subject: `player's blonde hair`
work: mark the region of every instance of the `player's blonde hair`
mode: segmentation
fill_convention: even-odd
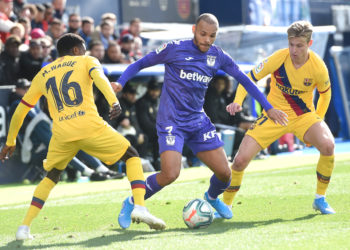
[[[307,21],[296,21],[290,25],[287,31],[288,37],[288,38],[299,37],[305,37],[308,43],[311,39],[312,34],[313,30],[313,27],[311,23]]]

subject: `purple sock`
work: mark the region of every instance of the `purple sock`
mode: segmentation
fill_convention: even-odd
[[[221,194],[222,194],[229,185],[230,183],[230,181],[226,182],[223,182],[218,179],[215,175],[214,173],[210,180],[210,185],[208,191],[209,197],[215,199]]]
[[[150,175],[146,180],[146,189],[145,200],[146,200],[159,191],[163,188],[163,187],[159,185],[156,179],[157,174],[152,174],[154,175]]]
[[[156,179],[157,173],[152,175],[151,175],[147,178],[145,183],[146,185],[146,189],[145,200],[149,198],[156,193],[162,189],[163,187],[159,185]],[[133,202],[133,197],[132,200]]]

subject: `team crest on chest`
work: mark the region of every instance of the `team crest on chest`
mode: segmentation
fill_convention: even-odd
[[[306,86],[310,86],[312,84],[313,80],[314,79],[308,78],[304,78],[304,85]]]
[[[213,67],[215,64],[216,56],[207,55],[207,65],[211,67]]]

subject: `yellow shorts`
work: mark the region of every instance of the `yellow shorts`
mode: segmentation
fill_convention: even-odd
[[[115,163],[123,156],[130,145],[129,141],[110,126],[108,124],[105,129],[99,135],[83,139],[76,141],[66,142],[62,142],[60,139],[53,136],[50,141],[47,157],[44,161],[43,165],[45,170],[48,171],[52,170],[54,168],[61,170],[65,169],[67,165],[77,153],[80,150],[82,150],[88,154],[95,157],[99,159],[103,162],[109,165]]]
[[[245,135],[248,135],[255,139],[259,145],[263,148],[265,148],[285,134],[288,133],[292,133],[302,141],[304,142],[304,136],[307,130],[314,124],[323,120],[314,112],[309,112],[295,118],[289,120],[288,125],[284,126],[277,124],[275,124],[272,120],[268,118],[264,111],[263,114],[255,121]]]

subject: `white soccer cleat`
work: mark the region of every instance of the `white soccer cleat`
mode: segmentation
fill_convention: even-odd
[[[133,224],[134,222],[138,223],[142,222],[147,224],[151,229],[160,230],[161,230],[165,229],[166,225],[164,221],[152,215],[145,207],[136,205],[135,206],[132,213],[131,212],[131,217]]]
[[[20,225],[22,226],[19,226],[17,231],[16,234],[16,240],[29,240],[27,239],[32,240],[33,238],[33,237],[30,233],[30,229],[29,227],[25,225]]]

